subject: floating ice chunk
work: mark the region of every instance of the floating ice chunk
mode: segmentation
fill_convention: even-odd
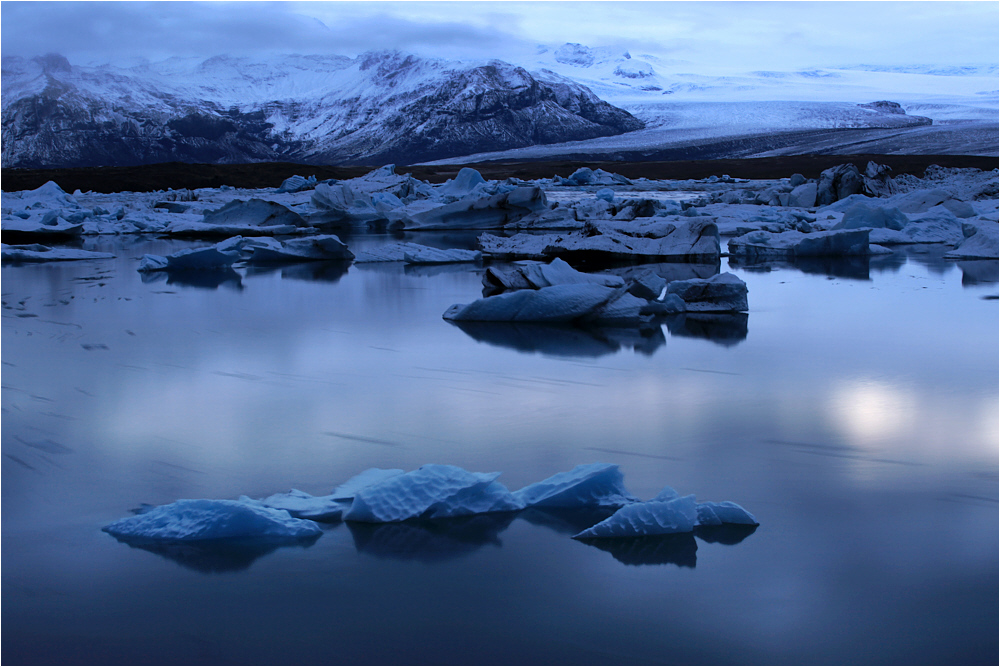
[[[501,473],[472,473],[456,466],[429,464],[415,470],[358,490],[350,508],[344,516],[344,520],[377,523],[401,521],[414,518],[431,519],[461,516],[492,512],[515,511],[524,507],[502,484],[495,481]]]
[[[747,295],[747,287],[744,281],[732,274],[727,272],[705,279],[693,279],[681,281],[673,281],[666,286],[666,295],[674,294],[684,301],[686,312],[735,312],[748,310]]]
[[[901,230],[911,221],[898,208],[886,206],[870,206],[863,203],[857,203],[846,211],[841,221],[831,228],[836,229],[883,228],[897,230]]]
[[[598,199],[610,202],[613,202],[615,198],[615,193],[613,189],[609,188],[602,188],[595,193],[595,197]]]
[[[963,231],[968,237],[953,250],[945,254],[944,259],[998,259],[1000,255],[1000,243],[998,243],[998,223],[987,221],[981,221],[977,223],[967,223],[963,224]]]
[[[283,181],[281,185],[276,191],[276,193],[295,193],[314,188],[318,182],[315,174],[307,178],[299,175],[293,175]]]
[[[441,194],[460,197],[466,196],[471,193],[475,187],[487,182],[478,171],[472,168],[466,167],[462,167],[454,179],[447,182],[436,188]]]
[[[539,482],[527,486],[512,494],[527,507],[557,507],[566,508],[592,506],[621,506],[638,500],[625,489],[622,474],[617,465],[600,463],[577,465],[573,470],[559,473]]]
[[[416,213],[400,221],[400,225],[408,229],[500,229],[506,224],[520,220],[528,215],[549,210],[544,190],[536,186],[529,187],[517,187],[489,196],[470,196],[446,205]]]
[[[679,493],[671,486],[666,486],[651,500],[657,502],[665,502],[679,497]]]
[[[217,210],[204,212],[204,222],[209,225],[224,226],[237,225],[241,226],[264,227],[283,226],[304,227],[308,225],[301,216],[288,208],[275,202],[254,198],[248,201],[232,200]]]
[[[293,517],[318,521],[335,521],[340,519],[344,508],[331,496],[314,496],[296,489],[291,489],[288,493],[274,494],[258,501],[263,506],[279,510],[285,510]]]
[[[102,529],[116,537],[171,541],[197,541],[255,537],[278,538],[302,538],[319,535],[321,530],[315,523],[291,517],[287,511],[274,509],[244,502],[229,500],[179,500],[133,517],[123,518],[106,526]]]
[[[221,252],[214,246],[204,248],[186,249],[165,257],[150,255],[144,256],[137,271],[144,272],[162,270],[186,271],[215,270],[231,266],[239,257],[239,253],[234,251]]]
[[[53,181],[49,181],[38,188],[29,191],[25,191],[20,194],[20,201],[16,203],[18,208],[46,208],[50,209],[63,208],[79,208],[79,204],[74,196],[68,194]],[[5,205],[11,200],[5,199]]]
[[[594,538],[629,538],[692,532],[697,522],[696,502],[694,494],[669,500],[642,502],[626,505],[617,511],[614,515],[590,528],[573,536],[575,539]]]
[[[0,244],[0,255],[3,261],[34,263],[57,261],[67,261],[114,258],[113,254],[77,249],[61,248],[57,249],[42,245],[35,244],[27,245],[14,245]]]
[[[169,264],[169,260],[163,256],[148,254],[144,254],[140,261],[137,271],[143,273],[165,270]]]
[[[482,253],[478,251],[461,249],[441,249],[419,245],[404,251],[404,261],[408,264],[437,264],[460,263],[478,262],[482,260]]]
[[[4,239],[16,240],[23,239],[61,239],[79,236],[83,231],[83,223],[72,223],[56,215],[54,216],[38,216],[28,219],[22,219],[18,217],[5,217],[0,224]]]
[[[380,483],[388,479],[404,474],[405,471],[398,469],[388,469],[370,468],[356,475],[337,487],[330,496],[337,500],[352,500],[361,489]]]
[[[270,244],[253,247],[248,263],[254,265],[310,261],[345,260],[352,260],[355,256],[342,241],[335,235],[320,235],[288,240],[280,243],[280,245]]]
[[[526,289],[537,289],[562,284],[583,284],[590,283],[613,287],[620,287],[624,285],[624,281],[621,277],[607,274],[590,274],[577,271],[562,259],[555,258],[549,264],[533,263],[524,263],[508,269],[491,266],[486,269],[483,279],[483,284],[488,287],[509,290]]]
[[[684,218],[675,215],[672,219],[658,217],[637,219],[632,221],[589,221],[582,230],[563,234],[519,234],[509,237],[499,237],[484,233],[479,239],[485,255],[503,259],[536,259],[577,254],[590,257],[619,258],[654,257],[691,261],[716,261],[720,256],[719,233],[713,217]]]
[[[536,290],[519,290],[477,300],[469,304],[454,304],[443,314],[444,319],[459,321],[525,322],[572,322],[594,312],[617,296],[619,291],[601,285],[585,283],[552,286]]]
[[[864,229],[806,233],[791,231],[774,234],[763,231],[756,231],[728,241],[730,254],[750,262],[774,260],[794,259],[798,257],[867,255],[869,244],[869,230]]]
[[[724,524],[731,524],[760,525],[754,516],[735,503],[728,501],[717,503],[709,502],[697,504],[697,524],[703,526],[716,526]]]

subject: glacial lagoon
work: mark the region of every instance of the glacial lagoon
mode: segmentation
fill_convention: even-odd
[[[891,256],[749,266],[724,258],[721,267],[746,281],[750,312],[701,320],[679,316],[647,329],[456,325],[441,319],[447,307],[482,296],[481,267],[319,263],[188,276],[136,273],[143,254],[165,254],[206,243],[104,236],[85,239],[83,248],[116,254],[116,259],[3,267],[2,419],[3,659],[4,663],[150,664],[405,664],[994,663],[997,655],[998,314],[997,261],[946,262],[938,246],[898,247]],[[738,534],[705,531],[602,548],[569,537],[597,521],[591,515],[534,511],[399,526],[331,523],[311,542],[277,548],[250,544],[129,546],[100,530],[143,504],[160,505],[182,498],[259,498],[294,487],[319,496],[368,467],[412,469],[437,462],[500,475],[510,490],[596,460],[620,465],[629,492],[650,499],[666,484],[704,500],[735,500],[758,517],[758,529]],[[404,239],[443,247],[471,247],[476,235],[424,233]],[[344,237],[353,250],[397,240],[381,234]]]

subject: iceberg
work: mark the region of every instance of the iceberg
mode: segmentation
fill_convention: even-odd
[[[593,538],[628,538],[692,532],[698,519],[695,496],[689,495],[668,500],[655,500],[630,504],[623,507],[610,517],[590,528],[574,535],[574,539]]]
[[[622,474],[617,465],[600,463],[578,465],[571,471],[558,473],[544,480],[524,487],[513,494],[525,507],[572,508],[595,506],[621,506],[638,500],[625,489]]]
[[[192,541],[249,538],[299,539],[319,535],[322,531],[314,522],[293,518],[287,511],[274,509],[240,501],[199,499],[195,500],[181,500],[154,508],[145,513],[115,521],[101,529],[116,537],[163,541]]]
[[[44,262],[88,260],[93,259],[113,259],[114,255],[107,253],[67,248],[54,248],[38,244],[22,245],[14,245],[0,244],[0,256],[4,262],[38,263]]]
[[[480,262],[482,258],[482,253],[478,251],[453,248],[444,250],[427,246],[418,245],[414,248],[410,248],[404,251],[404,261],[408,264],[439,264]]]
[[[240,502],[253,503],[258,503],[262,506],[274,509],[287,511],[292,517],[316,521],[329,522],[336,521],[341,518],[344,508],[331,496],[314,496],[296,489],[292,489],[287,493],[275,494],[259,500],[254,500],[244,496],[240,498]]]
[[[239,259],[239,253],[235,251],[220,251],[215,245],[202,248],[186,249],[165,257],[154,255],[144,255],[137,270],[142,272],[161,271],[159,270],[184,272],[189,271],[211,271],[229,267]]]
[[[499,237],[485,233],[479,238],[484,254],[497,259],[539,259],[576,256],[607,259],[666,258],[677,261],[718,261],[720,254],[719,234],[714,217],[696,217],[672,216],[672,218],[643,218],[642,222],[605,220],[587,222],[582,230],[560,234],[537,235],[520,233],[510,237]]]
[[[592,283],[579,283],[552,286],[534,290],[518,290],[477,300],[469,304],[454,304],[443,314],[444,319],[458,321],[567,323],[582,319],[595,312],[620,294],[615,289]]]
[[[334,489],[331,495],[332,499],[343,501],[352,500],[361,489],[374,485],[391,478],[404,474],[403,469],[388,469],[370,468],[356,475]]]
[[[352,260],[355,256],[342,241],[335,235],[320,235],[293,239],[278,243],[247,246],[252,252],[247,264],[255,265],[285,263],[309,261]]]
[[[944,259],[1000,259],[1000,242],[998,242],[998,226],[996,222],[981,221],[981,224],[967,223],[962,227],[966,237],[955,249],[945,254]]]
[[[755,517],[740,506],[730,501],[724,501],[719,503],[707,502],[697,504],[697,524],[701,526],[718,526],[726,524],[759,525]]]
[[[472,473],[456,466],[428,464],[414,471],[389,478],[358,490],[349,509],[344,515],[344,520],[371,523],[383,523],[403,521],[409,519],[434,519],[494,512],[518,511],[524,507],[503,485],[495,481],[501,473]]]
[[[481,197],[474,194],[454,202],[407,216],[399,221],[398,225],[406,229],[440,230],[455,229],[500,229],[506,224],[518,221],[532,214],[547,211],[548,207],[544,191],[536,186],[521,186],[495,194]]]
[[[490,265],[486,270],[483,277],[484,286],[496,290],[538,289],[564,284],[582,284],[591,283],[613,288],[622,287],[626,282],[619,276],[603,274],[590,274],[577,271],[562,259],[556,258],[548,264],[533,262],[524,262],[507,269]],[[657,289],[650,299],[659,294]]]
[[[299,175],[294,175],[285,179],[276,191],[276,194],[287,193],[295,193],[312,189],[316,186],[317,182],[315,174],[307,178]]]
[[[705,279],[693,279],[681,281],[673,281],[666,285],[666,296],[674,295],[682,300],[687,312],[742,312],[748,310],[746,283],[736,276],[727,272]]]
[[[728,243],[730,255],[749,262],[776,260],[791,260],[800,257],[869,255],[869,229],[856,229],[806,233],[791,231],[773,234],[765,231],[757,231],[732,239]]]

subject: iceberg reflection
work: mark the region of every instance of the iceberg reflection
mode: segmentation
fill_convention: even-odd
[[[680,567],[695,568],[697,559],[697,546],[694,533],[681,533],[664,535],[628,538],[581,538],[579,541],[609,553],[618,561],[626,565],[661,565],[672,564]]]
[[[577,357],[597,357],[615,353],[624,347],[645,355],[651,355],[667,341],[659,327],[614,328],[608,327],[583,327],[499,322],[463,322],[451,321],[452,324],[477,341],[522,352],[537,352],[554,356]]]
[[[510,526],[517,513],[482,514],[448,519],[428,520],[415,520],[392,523],[372,523],[346,522],[358,552],[382,558],[419,561],[427,563],[446,561],[472,553],[488,544],[501,546],[499,535]]]
[[[257,559],[272,553],[282,547],[296,546],[305,548],[311,546],[319,537],[313,536],[308,538],[292,539],[279,539],[255,538],[168,542],[157,540],[117,537],[118,541],[133,548],[145,550],[177,563],[185,568],[208,574],[243,571],[248,569]]]
[[[671,336],[698,338],[704,339],[726,347],[733,347],[745,340],[748,334],[748,313],[685,313],[667,317],[665,321]]]
[[[164,270],[141,274],[141,281],[146,284],[159,282],[165,280],[168,285],[180,285],[208,289],[217,289],[222,285],[238,290],[243,288],[241,275],[230,267],[217,270]]]

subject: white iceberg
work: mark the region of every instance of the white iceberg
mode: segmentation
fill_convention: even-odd
[[[402,521],[409,519],[436,519],[494,512],[517,511],[524,507],[502,484],[495,481],[501,473],[472,473],[456,466],[429,464],[411,472],[389,478],[358,490],[349,510],[344,514],[344,520],[372,523],[382,523]]]
[[[408,264],[440,264],[480,262],[482,258],[482,253],[478,251],[454,248],[450,249],[440,249],[427,246],[418,245],[404,251],[404,261]]]
[[[705,279],[694,279],[670,282],[666,287],[665,296],[674,295],[684,301],[686,312],[742,312],[748,310],[746,283],[733,274],[727,272]]]
[[[154,508],[145,513],[115,521],[101,529],[116,537],[164,541],[193,541],[244,538],[304,538],[319,535],[322,531],[314,522],[293,518],[287,511],[274,509],[240,501],[199,499],[195,500],[181,500]]]
[[[697,525],[704,526],[717,526],[725,524],[760,525],[754,516],[737,504],[730,501],[724,501],[718,503],[710,502],[698,503],[696,508],[697,512]]]
[[[484,286],[506,290],[529,289],[537,289],[564,284],[596,284],[614,288],[621,287],[626,283],[620,276],[601,274],[590,274],[577,271],[562,259],[556,258],[548,264],[533,262],[524,262],[510,268],[491,266],[486,269],[483,279]]]
[[[485,254],[497,259],[543,259],[551,257],[576,255],[608,259],[653,257],[689,261],[717,261],[720,255],[719,233],[713,217],[695,217],[673,216],[669,218],[644,218],[633,221],[589,221],[582,230],[560,234],[537,235],[521,233],[510,237],[500,237],[484,233],[479,240]]]
[[[444,319],[462,321],[568,323],[581,319],[593,313],[619,295],[619,290],[590,283],[557,285],[536,290],[519,290],[477,300],[469,304],[454,304],[443,314]]]
[[[243,502],[258,503],[265,507],[287,511],[292,517],[327,522],[339,520],[343,514],[344,506],[336,501],[333,496],[313,496],[305,492],[292,488],[288,493],[275,494],[259,500],[253,500],[244,496],[239,499]]]
[[[54,248],[38,244],[24,245],[14,245],[0,244],[0,255],[3,261],[30,263],[100,259],[110,259],[116,257],[109,253],[67,248]]]
[[[186,249],[165,257],[154,255],[144,255],[137,270],[141,272],[147,272],[163,270],[172,271],[192,271],[217,270],[229,267],[240,258],[238,251],[220,251],[215,245],[202,248]]]
[[[638,500],[625,489],[622,474],[617,465],[600,463],[578,465],[571,471],[558,473],[544,480],[527,486],[512,494],[527,507],[573,508],[599,506],[608,507],[621,506]]]
[[[599,538],[628,538],[693,532],[698,517],[694,494],[668,500],[656,500],[625,505],[610,517],[586,530],[574,535],[574,539]]]
[[[980,223],[967,223],[962,227],[967,238],[953,250],[945,254],[944,259],[998,259],[1000,255],[1000,242],[998,242],[998,223],[987,221],[980,221]]]
[[[728,241],[728,245],[730,254],[750,262],[777,260],[792,260],[799,257],[850,256],[866,256],[869,252],[869,229],[855,229],[807,233],[796,231],[789,231],[775,234],[764,231],[756,231]]]
[[[319,235],[245,247],[253,252],[248,260],[248,264],[255,265],[313,261],[351,260],[355,256],[342,241],[335,235]]]
[[[405,471],[401,469],[388,469],[370,468],[356,475],[337,487],[330,496],[336,500],[352,500],[361,489],[380,483],[388,479],[404,474]]]

